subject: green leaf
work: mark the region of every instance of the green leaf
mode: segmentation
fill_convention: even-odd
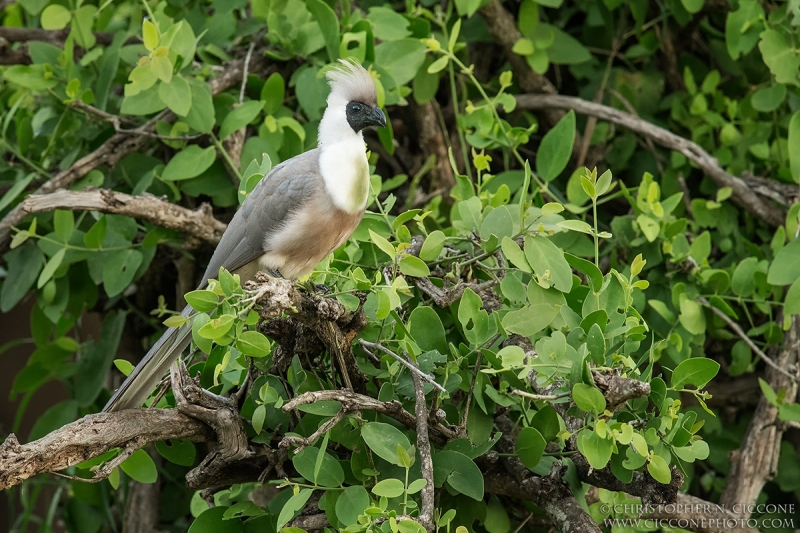
[[[790,287],[785,296],[784,313],[786,315],[800,314],[800,279],[797,279]]]
[[[42,268],[44,257],[39,248],[31,242],[9,252],[4,256],[8,270],[0,293],[0,312],[6,313],[13,308],[28,292],[36,281]]]
[[[220,316],[212,319],[198,330],[199,335],[208,339],[217,340],[224,336],[232,328],[235,316],[231,314],[224,314]]]
[[[664,484],[669,484],[671,481],[671,472],[669,466],[663,458],[654,454],[647,465],[648,472],[657,482]]]
[[[340,41],[339,34],[339,21],[333,9],[327,4],[321,0],[306,0],[306,6],[318,23],[324,39],[329,59],[332,62],[338,58]]]
[[[414,277],[425,277],[430,275],[430,271],[426,263],[417,257],[411,255],[403,257],[399,264],[399,268],[402,274]]]
[[[614,443],[612,439],[605,439],[601,437],[593,430],[586,428],[579,433],[577,441],[578,445],[578,449],[586,458],[592,468],[597,469],[602,469],[607,465],[612,455]]]
[[[441,320],[437,313],[429,306],[418,306],[412,310],[408,320],[408,329],[414,340],[421,349],[426,351],[437,350],[442,354],[448,353],[445,331]]]
[[[181,75],[174,75],[168,84],[163,82],[159,85],[158,93],[161,100],[171,110],[177,115],[181,117],[186,117],[191,109],[192,103],[192,91],[187,81]]]
[[[572,397],[574,402],[581,410],[599,415],[606,409],[606,401],[601,391],[595,387],[582,383],[577,383],[573,386],[572,393]]]
[[[636,220],[642,232],[645,236],[648,242],[653,242],[658,236],[660,232],[660,227],[659,223],[648,216],[640,213]]]
[[[434,485],[440,487],[446,482],[456,491],[480,502],[484,495],[484,481],[482,472],[472,460],[462,453],[450,450],[446,450],[435,454],[433,458],[434,478]]]
[[[188,82],[190,89],[191,106],[183,119],[190,127],[199,132],[206,133],[211,133],[215,122],[215,111],[209,85],[194,79],[189,79]]]
[[[435,74],[445,69],[449,62],[449,57],[443,56],[437,59],[432,63],[428,66],[427,73],[430,74]]]
[[[395,10],[385,6],[370,7],[367,18],[372,25],[373,32],[374,36],[382,41],[393,41],[405,38],[411,35],[409,28],[410,23],[409,20]]]
[[[489,212],[485,217],[480,226],[480,237],[486,241],[493,235],[500,239],[511,237],[514,233],[513,219],[509,209],[506,205],[501,205]]]
[[[792,178],[796,183],[800,183],[800,111],[795,111],[789,123],[788,139],[790,168]]]
[[[553,42],[547,49],[549,59],[552,63],[566,65],[572,65],[584,63],[591,60],[592,56],[588,49],[578,40],[556,26],[539,23],[553,33]]]
[[[111,253],[103,266],[102,276],[104,287],[108,296],[112,297],[119,294],[130,285],[137,271],[143,260],[142,252],[135,249],[128,249]]]
[[[279,513],[276,530],[279,531],[304,508],[308,500],[313,493],[313,489],[303,489],[298,493],[293,495],[284,505]]]
[[[554,439],[560,430],[559,418],[557,413],[553,407],[549,405],[546,405],[535,414],[531,422],[531,426],[536,428],[540,433],[547,443],[548,442]]]
[[[532,336],[547,327],[560,312],[560,306],[559,308],[546,304],[539,304],[515,310],[508,313],[503,317],[502,322],[503,327],[509,331],[527,337]]]
[[[54,4],[46,7],[41,14],[41,24],[43,29],[48,30],[59,30],[65,28],[69,23],[72,17],[70,12],[65,6]]]
[[[393,498],[398,497],[405,492],[405,486],[401,480],[392,478],[383,480],[378,483],[372,488],[372,492],[377,495],[389,498]]]
[[[800,57],[787,36],[777,29],[769,29],[761,33],[760,38],[759,46],[764,62],[775,77],[776,82],[780,83],[798,85],[798,74],[800,71]]]
[[[764,10],[757,0],[743,0],[738,3],[738,9],[728,13],[725,26],[725,34],[726,46],[731,57],[735,60],[741,55],[746,55],[753,49],[758,42],[760,33],[764,26],[762,21],[765,17]]]
[[[54,213],[53,223],[55,232],[61,240],[62,242],[67,243],[70,239],[74,230],[74,217],[72,211],[60,210],[56,210]]]
[[[134,452],[128,459],[121,463],[120,468],[133,479],[141,483],[148,484],[156,483],[157,477],[157,471],[156,466],[151,457],[143,450],[140,449]]]
[[[262,404],[257,406],[251,418],[251,422],[253,429],[257,434],[261,433],[266,416],[266,405]]]
[[[403,466],[397,453],[397,446],[401,446],[404,449],[409,449],[411,445],[406,436],[396,428],[389,424],[377,422],[370,422],[361,427],[361,434],[366,444],[373,452],[386,461],[399,466]]]
[[[518,435],[515,446],[515,451],[522,463],[527,467],[532,470],[539,464],[546,447],[546,441],[540,432],[536,429],[532,427],[527,427],[522,429]]]
[[[404,85],[413,79],[424,62],[426,54],[427,47],[417,39],[400,39],[402,40],[384,42],[375,46],[375,64],[389,72],[398,86]]]
[[[504,255],[513,265],[524,272],[531,273],[533,272],[525,256],[525,254],[517,243],[513,240],[507,237],[504,237],[501,242],[501,248]]]
[[[683,299],[680,303],[680,313],[679,320],[681,325],[689,332],[694,335],[704,334],[706,330],[706,319],[701,305],[696,301],[687,299]]]
[[[536,164],[537,172],[543,180],[548,182],[554,180],[566,167],[572,153],[575,137],[575,113],[571,109],[553,128],[544,135],[541,142],[537,153]]]
[[[84,4],[75,11],[71,23],[71,33],[75,38],[75,42],[82,47],[87,50],[93,47],[96,43],[96,39],[93,32],[94,20],[98,10],[97,6]]]
[[[394,247],[388,240],[374,232],[372,229],[369,229],[369,234],[372,242],[380,249],[390,257],[390,259],[395,260],[396,252]]]
[[[244,524],[239,520],[225,520],[224,516],[229,507],[220,505],[203,511],[190,526],[187,533],[244,533]],[[309,497],[312,491],[308,489]]]
[[[569,265],[586,275],[588,279],[590,288],[596,293],[600,292],[603,282],[603,276],[601,271],[595,264],[591,262],[568,253],[564,253],[564,257]]]
[[[102,247],[106,235],[107,225],[107,218],[104,216],[98,219],[86,233],[83,238],[85,246],[96,249]]]
[[[192,466],[196,458],[196,449],[194,444],[190,441],[179,439],[170,439],[165,441],[160,441],[156,443],[156,449],[162,457],[175,464],[186,466]]]
[[[271,349],[269,342],[263,334],[257,331],[248,330],[243,332],[237,336],[236,344],[238,349],[243,353],[252,357],[264,357],[270,353]]]
[[[679,389],[683,388],[687,385],[693,385],[699,389],[703,388],[708,382],[716,376],[720,368],[720,364],[711,359],[701,357],[688,359],[679,364],[674,370],[672,376],[672,388]]]
[[[37,282],[37,289],[41,289],[52,277],[62,262],[66,253],[66,248],[61,248],[49,259],[42,270]]]
[[[145,19],[143,22],[142,29],[143,41],[145,48],[149,51],[154,51],[158,44],[158,31],[155,25],[149,20]]]
[[[42,65],[15,65],[3,69],[3,76],[10,82],[35,91],[39,91],[54,87],[58,84],[58,80],[52,76],[50,72],[46,71]]]
[[[443,232],[439,230],[435,230],[428,235],[425,240],[419,254],[419,258],[425,261],[433,261],[438,258],[444,246],[445,236]]]
[[[285,97],[285,81],[282,75],[278,72],[273,72],[267,79],[262,88],[260,97],[264,104],[264,112],[268,115],[275,114],[283,105]]]
[[[162,179],[166,181],[176,181],[190,179],[198,176],[208,169],[214,162],[216,158],[215,148],[212,145],[204,149],[196,145],[190,145],[174,156],[167,164],[162,173]]]
[[[113,362],[114,365],[123,375],[128,376],[132,373],[135,368],[129,361],[121,359],[115,359]]]
[[[264,103],[259,100],[251,100],[245,102],[231,111],[224,119],[219,132],[219,139],[224,140],[234,132],[244,127],[254,120],[262,111]]]
[[[699,13],[702,9],[705,2],[705,0],[681,0],[681,3],[688,13],[693,14]]]
[[[204,289],[188,292],[184,297],[187,303],[196,310],[202,312],[210,312],[214,310],[219,303],[219,296],[211,290]]]
[[[343,525],[348,526],[358,523],[358,517],[370,504],[370,500],[369,495],[363,486],[351,486],[344,490],[336,501],[335,510],[336,516]]]
[[[345,478],[345,474],[339,461],[332,455],[315,447],[306,447],[299,453],[292,457],[292,463],[299,474],[309,481],[325,487],[337,487],[341,485]],[[320,467],[315,476],[317,461],[321,452],[322,454]]]
[[[754,93],[751,99],[751,106],[758,111],[765,112],[771,112],[777,109],[784,101],[787,93],[786,86],[782,84],[776,84],[769,87],[765,87],[760,89]],[[791,137],[791,125],[790,127],[790,139]],[[789,145],[792,146],[791,141]]]
[[[534,237],[526,236],[525,241],[525,257],[537,275],[551,283],[557,290],[567,293],[572,290],[572,272],[562,250],[545,237]]]

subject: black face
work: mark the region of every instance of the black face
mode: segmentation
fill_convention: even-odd
[[[358,101],[350,101],[346,107],[346,115],[348,123],[356,133],[367,127],[372,126],[377,126],[386,127],[386,119],[381,109],[377,106],[373,107]]]

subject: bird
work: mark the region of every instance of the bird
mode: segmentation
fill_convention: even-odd
[[[367,206],[370,176],[362,130],[371,126],[386,127],[386,116],[378,105],[376,86],[369,72],[355,60],[339,60],[326,74],[330,89],[326,107],[319,125],[317,147],[287,160],[274,167],[256,186],[232,218],[213,254],[198,288],[206,287],[209,279],[217,276],[221,267],[240,276],[241,281],[252,280],[259,271],[288,279],[296,279],[311,273],[317,264],[346,241],[360,222]],[[191,324],[168,328],[104,406],[103,413],[140,407],[156,387],[169,368],[191,341]],[[188,318],[193,310],[187,305],[181,314]]]

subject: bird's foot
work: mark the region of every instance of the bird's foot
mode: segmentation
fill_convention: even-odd
[[[327,295],[332,293],[332,289],[324,284],[316,284],[310,279],[298,283],[303,290],[309,293],[318,293],[323,295]]]
[[[266,267],[265,272],[274,278],[280,279],[284,279],[284,277],[278,269],[267,268]]]

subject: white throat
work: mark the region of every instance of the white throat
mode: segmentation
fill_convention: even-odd
[[[328,99],[328,105],[319,126],[318,143],[320,150],[319,166],[328,193],[336,207],[351,214],[363,211],[366,206],[369,189],[369,170],[362,132],[356,133],[348,123],[345,110],[347,101],[332,94]]]

